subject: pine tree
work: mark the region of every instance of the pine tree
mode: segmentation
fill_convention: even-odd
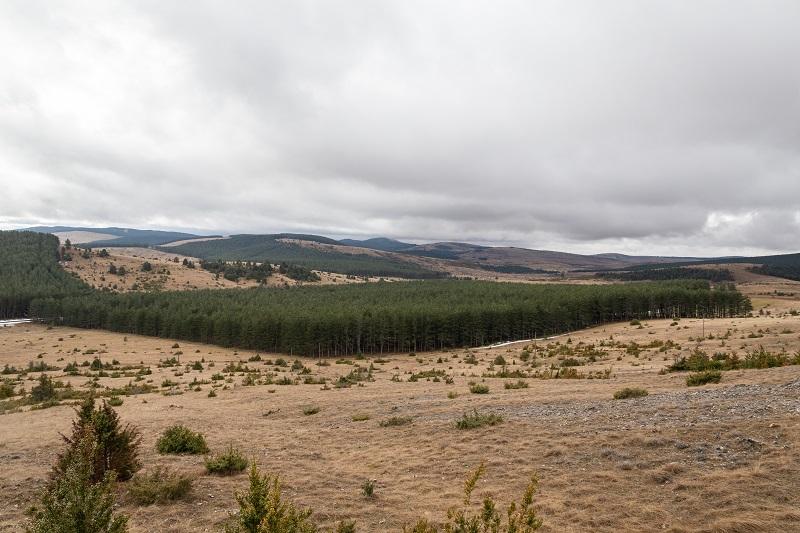
[[[27,529],[28,533],[124,533],[127,529],[127,516],[114,516],[113,472],[109,471],[96,482],[95,461],[97,454],[97,437],[88,425],[76,437],[74,449],[63,464],[63,470],[49,482],[41,497],[41,506],[30,510],[31,522]]]
[[[275,476],[270,474],[261,475],[255,463],[252,463],[249,478],[249,490],[235,495],[240,508],[235,524],[226,528],[227,533],[316,533],[317,527],[307,519],[311,514],[310,510],[297,509],[293,504],[282,499],[279,479]]]
[[[67,445],[67,449],[58,459],[53,471],[53,478],[61,476],[74,455],[79,452],[80,439],[89,429],[96,440],[94,451],[96,455],[93,467],[93,482],[100,482],[108,472],[113,472],[118,480],[125,481],[131,478],[141,467],[138,457],[138,449],[141,439],[139,432],[136,428],[129,425],[122,427],[117,412],[105,401],[95,410],[94,405],[94,398],[89,397],[76,411],[77,419],[73,421],[73,431],[70,437],[62,436]]]

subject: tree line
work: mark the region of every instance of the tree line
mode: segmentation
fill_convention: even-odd
[[[626,281],[652,281],[663,280],[696,279],[706,280],[717,283],[734,281],[733,275],[729,269],[713,268],[671,267],[626,271],[602,272],[596,274],[599,278]]]
[[[114,294],[97,292],[62,298],[43,298],[32,303],[31,313],[56,324],[210,343],[225,346],[295,354],[334,356],[362,353],[418,351],[471,346],[550,335],[613,321],[674,317],[722,317],[742,314],[752,310],[748,299],[727,283],[713,288],[705,281],[697,280],[608,285],[537,285],[458,280],[430,280],[393,283],[385,282],[338,286],[239,289],[180,292]]]
[[[66,295],[90,292],[90,288],[77,278],[63,270],[59,264],[62,254],[69,254],[67,247],[59,248],[59,239],[53,235],[26,231],[0,231],[0,319],[27,317],[30,303],[34,298],[49,297],[61,297]]]

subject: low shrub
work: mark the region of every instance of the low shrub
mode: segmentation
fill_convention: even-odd
[[[699,386],[710,383],[720,383],[722,375],[720,371],[716,370],[709,370],[706,371],[694,373],[687,376],[686,381],[687,386]]]
[[[3,380],[0,384],[0,399],[6,399],[12,397],[16,395],[13,384],[12,380]]]
[[[115,407],[117,407],[123,405],[124,401],[123,399],[118,396],[113,396],[108,399],[108,405]]]
[[[203,435],[192,431],[183,425],[176,425],[168,428],[157,441],[156,447],[158,452],[162,454],[201,454],[208,453],[209,450]]]
[[[649,394],[647,390],[643,388],[633,387],[627,387],[614,392],[613,398],[617,400],[624,399],[644,397]]]
[[[307,406],[302,409],[303,414],[307,416],[312,415],[319,413],[321,409],[320,408],[319,406]]]
[[[173,472],[165,468],[157,467],[150,473],[136,475],[129,484],[129,495],[137,505],[151,505],[157,503],[164,503],[181,499],[189,495],[191,491],[193,482],[191,477]]]
[[[379,424],[380,427],[390,427],[401,426],[410,424],[413,420],[413,418],[409,416],[396,416],[380,421]]]
[[[30,393],[30,398],[32,402],[42,402],[57,399],[57,393],[55,387],[55,385],[50,377],[44,374],[39,376],[37,385],[31,388]]]
[[[268,473],[262,476],[254,462],[250,469],[248,490],[236,494],[236,500],[239,506],[239,511],[231,517],[233,522],[226,527],[226,533],[313,533],[317,531],[317,527],[309,520],[312,510],[297,508],[293,503],[282,498],[280,481],[277,476]],[[353,531],[345,528],[343,531]]]
[[[363,483],[361,487],[363,496],[371,499],[374,495],[375,484],[375,480],[368,479]]]
[[[519,380],[515,382],[508,382],[504,383],[504,388],[508,390],[528,388],[529,387],[528,383],[522,380]]]
[[[351,418],[353,422],[365,421],[370,419],[370,415],[365,413],[358,413],[353,415],[352,416]]]
[[[489,389],[488,385],[477,383],[470,386],[470,392],[474,394],[485,394],[489,393]]]
[[[242,455],[240,451],[231,445],[226,451],[218,455],[213,456],[206,459],[205,464],[207,472],[212,474],[229,475],[242,471],[247,468],[248,460]]]
[[[485,426],[493,426],[502,423],[504,419],[501,415],[490,413],[486,414],[478,412],[475,408],[472,414],[464,413],[461,418],[457,420],[455,424],[457,428],[462,430],[479,428]]]

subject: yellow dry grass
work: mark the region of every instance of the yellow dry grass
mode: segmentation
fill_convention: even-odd
[[[73,252],[71,261],[64,263],[65,269],[76,274],[85,282],[95,288],[123,292],[135,290],[155,290],[159,291],[237,288],[255,287],[259,284],[255,281],[244,279],[234,282],[199,268],[199,259],[145,248],[131,247],[113,247],[108,249],[109,257],[99,257],[96,252],[89,258],[84,258],[77,252]],[[354,283],[368,281],[377,281],[378,278],[356,278],[334,273],[318,272],[321,281],[313,283],[320,285]],[[268,287],[287,286],[304,284],[276,272],[267,281]],[[123,266],[127,272],[124,276],[110,274],[109,269],[112,264],[118,268]],[[141,267],[146,262],[152,263],[152,271],[142,272]],[[195,268],[182,265],[185,258],[194,262]]]

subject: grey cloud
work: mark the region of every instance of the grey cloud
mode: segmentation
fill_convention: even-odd
[[[194,2],[55,4],[43,1],[7,2],[0,7],[0,181],[0,225],[38,222],[110,223],[239,232],[293,230],[345,235],[380,235],[417,240],[470,240],[573,250],[700,255],[796,250],[800,184],[800,71],[793,65],[800,52],[800,5],[790,1],[706,2],[502,2],[315,2],[297,1],[228,3],[206,0]]]

